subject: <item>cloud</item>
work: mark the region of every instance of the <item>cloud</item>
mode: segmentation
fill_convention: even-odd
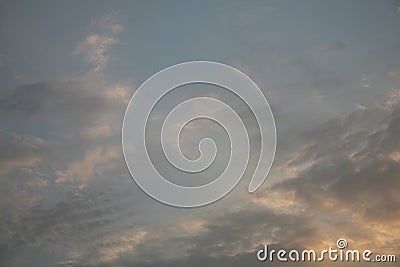
[[[117,22],[117,18],[116,14],[113,14],[106,16],[99,19],[95,19],[91,21],[90,26],[92,28],[99,28],[104,30],[113,34],[116,34],[122,32],[124,29],[124,27],[120,24]]]
[[[123,231],[127,229],[134,231],[129,223],[132,215],[131,207],[126,205],[129,196],[118,197],[119,188],[130,181],[124,165],[120,145],[120,136],[122,117],[131,91],[126,84],[110,82],[103,76],[90,74],[79,78],[60,81],[46,81],[23,84],[5,92],[0,95],[0,117],[6,130],[0,131],[0,174],[2,180],[0,190],[1,201],[0,210],[3,215],[0,224],[0,265],[15,266],[29,263],[31,250],[39,257],[43,265],[53,266],[55,261],[67,263],[73,266],[86,266],[86,259],[111,259],[112,255],[121,253],[121,247],[130,243],[110,245],[101,243],[116,235],[113,226]],[[116,183],[111,193],[105,192],[104,186]],[[49,259],[49,250],[54,257]],[[124,174],[122,180],[115,181]],[[12,128],[19,132],[13,133]]]
[[[103,71],[106,65],[110,59],[110,55],[108,53],[110,48],[117,43],[117,39],[112,37],[104,36],[96,34],[91,34],[82,42],[78,46],[75,52],[77,54],[84,54],[89,63],[92,63],[94,67],[92,71],[96,73]]]
[[[78,182],[80,187],[87,186],[89,181],[95,176],[102,176],[106,170],[115,167],[115,159],[121,159],[121,149],[118,147],[107,147],[99,145],[93,149],[87,151],[82,159],[72,162],[66,170],[59,170],[55,172],[57,177],[56,182],[61,183],[61,182],[72,181]]]
[[[1,101],[12,104],[1,106],[5,111],[15,114],[26,114],[21,119],[44,123],[52,119],[69,119],[78,118],[87,124],[73,123],[84,126],[71,129],[76,138],[90,138],[92,142],[76,145],[72,155],[64,150],[61,158],[49,157],[48,163],[57,167],[51,175],[30,180],[27,185],[36,190],[54,190],[60,185],[77,184],[67,197],[57,201],[54,206],[45,205],[43,200],[34,201],[26,211],[12,215],[7,223],[3,225],[3,246],[7,247],[4,257],[13,257],[9,249],[22,250],[28,245],[44,245],[45,250],[54,245],[63,257],[77,265],[111,266],[116,264],[146,266],[161,265],[182,266],[193,262],[217,266],[229,263],[236,264],[250,260],[256,265],[254,253],[262,243],[273,244],[285,247],[303,247],[318,248],[334,242],[338,237],[345,237],[357,247],[374,249],[376,245],[396,247],[400,238],[398,214],[400,203],[398,196],[399,126],[400,113],[397,98],[398,92],[394,91],[376,106],[364,106],[342,118],[333,119],[305,133],[292,144],[296,145],[286,162],[279,160],[274,168],[286,178],[250,197],[251,205],[243,204],[243,194],[235,196],[241,204],[234,209],[223,208],[221,214],[202,212],[175,218],[175,211],[165,216],[174,217],[174,223],[168,223],[164,219],[151,225],[143,221],[133,226],[126,221],[132,218],[129,206],[108,202],[110,197],[105,188],[91,193],[98,180],[103,188],[107,179],[120,175],[123,164],[118,142],[113,138],[117,125],[115,118],[123,114],[124,104],[128,97],[127,89],[122,86],[101,86],[97,88],[92,83],[74,81],[18,87]],[[14,144],[24,145],[23,151],[39,153],[44,145],[51,150],[47,145],[54,143],[29,136]],[[34,104],[27,107],[23,94],[34,94],[35,89],[42,93],[43,98],[30,97]],[[125,195],[117,200],[132,203],[132,199]],[[75,245],[78,236],[82,241],[77,254]],[[149,217],[157,221],[160,213]],[[21,140],[9,134],[5,134],[10,139]],[[57,161],[63,161],[63,167],[59,168]],[[4,241],[11,234],[12,242]],[[122,229],[115,232],[115,224]],[[55,245],[63,239],[63,246]],[[108,120],[101,120],[108,114]],[[51,100],[58,103],[46,103]]]
[[[76,118],[79,113],[79,118],[88,117],[96,113],[102,113],[102,110],[107,110],[111,108],[106,98],[103,94],[100,88],[104,87],[104,83],[92,79],[82,80],[76,80],[49,82],[41,82],[21,85],[10,91],[2,95],[0,99],[0,109],[7,113],[19,116],[23,119],[38,118],[42,119],[52,117]]]
[[[33,179],[27,182],[27,185],[31,187],[35,187],[42,188],[47,186],[48,185],[48,181],[43,179],[37,178],[35,179]]]
[[[196,230],[192,235],[173,233],[168,228],[164,228],[164,233],[158,234],[156,238],[150,238],[134,249],[120,254],[111,262],[99,262],[93,265],[100,266],[126,265],[145,266],[242,266],[257,266],[261,263],[256,260],[256,252],[264,243],[276,248],[301,248],[312,245],[319,244],[320,233],[309,217],[287,214],[278,214],[255,205],[250,209],[242,209],[232,212],[223,213],[203,224],[200,231]],[[271,266],[285,266],[280,262],[267,262]],[[331,240],[330,246],[334,245],[335,240]],[[327,266],[323,263],[315,266]],[[295,266],[304,266],[300,263]],[[193,221],[189,218],[188,222]]]
[[[385,104],[386,107],[390,108],[397,107],[400,103],[400,90],[392,90],[389,95],[386,99]]]
[[[93,69],[91,71],[94,73],[101,73],[105,68],[107,64],[111,58],[110,51],[111,47],[118,43],[118,38],[117,40],[116,35],[124,30],[123,26],[117,23],[115,15],[110,15],[97,20],[93,20],[90,25],[92,29],[100,29],[102,33],[92,33],[88,35],[85,39],[79,43],[73,54],[84,55],[87,61],[93,65]]]
[[[101,253],[105,257],[110,257],[113,247],[116,254],[117,246],[110,243],[112,235],[117,243],[116,233],[121,237],[121,242],[117,242],[119,246],[124,239],[121,234],[129,228],[132,234],[134,230],[129,224],[132,218],[132,214],[124,202],[116,201],[112,202],[109,200],[115,198],[115,192],[111,193],[104,192],[99,188],[92,187],[88,189],[66,191],[56,203],[49,205],[45,201],[41,201],[24,210],[20,208],[9,210],[2,210],[2,214],[8,215],[2,221],[0,228],[0,247],[5,248],[0,251],[0,259],[9,260],[16,255],[23,258],[26,254],[26,248],[39,246],[42,250],[51,251],[56,255],[60,255],[70,260],[76,260],[95,258]],[[19,203],[19,205],[26,205],[26,203]],[[115,232],[114,227],[120,230]]]
[[[126,85],[110,84],[104,79],[91,77],[81,79],[61,81],[45,82],[40,82],[21,85],[12,90],[8,91],[0,96],[0,106],[1,116],[7,121],[10,117],[14,118],[13,124],[23,124],[27,122],[33,122],[39,125],[53,128],[58,131],[63,130],[65,135],[72,131],[95,138],[100,136],[107,137],[114,131],[117,124],[115,120],[115,116],[122,116],[130,91]]]
[[[15,159],[24,159],[25,155],[35,155],[37,161],[28,161],[9,166],[33,166],[34,171],[45,171],[44,177],[32,174],[26,185],[30,188],[18,188],[16,199],[22,196],[15,209],[7,209],[7,221],[1,225],[0,246],[4,247],[3,257],[13,258],[13,253],[24,252],[28,246],[41,247],[44,251],[57,250],[64,262],[71,262],[76,265],[111,266],[115,265],[160,266],[184,266],[190,263],[217,266],[250,262],[256,264],[254,253],[261,244],[266,243],[287,247],[300,246],[315,248],[330,244],[343,235],[357,246],[374,249],[373,245],[396,247],[399,240],[398,199],[399,149],[399,109],[398,92],[394,91],[376,106],[365,105],[344,117],[333,119],[295,138],[288,161],[279,160],[274,169],[286,179],[249,197],[251,205],[245,205],[244,195],[235,195],[235,201],[241,203],[234,208],[224,207],[218,212],[210,209],[187,216],[182,212],[167,210],[166,215],[151,211],[147,221],[136,218],[132,226],[132,202],[140,210],[144,204],[133,202],[130,189],[127,195],[115,195],[116,188],[125,184],[112,179],[128,173],[124,167],[119,142],[120,121],[130,92],[125,86],[87,79],[73,81],[36,83],[20,86],[2,96],[0,107],[4,114],[12,114],[19,124],[31,121],[43,128],[60,121],[59,131],[48,140],[30,135],[15,135],[3,132],[5,151],[17,150]],[[61,193],[52,205],[45,204],[52,192]],[[30,203],[26,210],[19,211],[22,204]],[[45,196],[45,200],[34,200],[34,196]],[[294,138],[288,134],[281,142]],[[42,195],[35,190],[49,190]],[[166,225],[166,217],[174,222]],[[12,159],[12,153],[3,153]],[[113,193],[108,193],[110,183]]]
[[[88,137],[93,139],[107,137],[112,135],[112,130],[110,125],[104,122],[99,122],[92,125],[90,125],[86,127],[82,130],[83,135],[88,136]]]
[[[398,163],[400,147],[399,139],[400,133],[400,108],[397,99],[398,92],[392,92],[380,105],[358,109],[343,118],[331,120],[309,131],[303,136],[302,145],[298,150],[292,153],[292,159],[286,163],[286,168],[299,170],[291,173],[291,177],[275,185],[271,189],[282,193],[293,192],[293,200],[305,207],[307,211],[317,214],[320,221],[331,219],[331,225],[324,223],[326,233],[331,236],[343,234],[370,248],[391,247],[397,247],[400,236],[398,229],[400,225],[399,215],[400,199],[398,193],[400,183],[398,178],[400,174],[400,167]],[[391,237],[381,238],[384,233],[392,233]]]
[[[4,174],[13,169],[17,167],[27,166],[31,166],[39,162],[41,158],[41,155],[45,146],[45,141],[41,138],[29,135],[19,135],[15,133],[8,133],[0,130],[0,174]]]
[[[50,181],[81,187],[87,186],[95,177],[102,179],[107,177],[106,173],[112,172],[114,168],[124,167],[120,145],[120,134],[123,114],[129,97],[129,88],[125,85],[113,83],[109,84],[104,80],[91,77],[83,79],[25,84],[7,92],[0,96],[0,117],[4,118],[4,126],[13,125],[31,134],[20,134],[0,132],[0,145],[2,149],[0,153],[0,173],[10,172],[18,167],[35,166],[34,172],[41,171],[45,173],[36,180],[32,176],[27,184],[39,188]],[[42,129],[52,133],[43,135]]]
[[[201,215],[185,217],[176,223],[182,229],[180,235],[166,227],[165,232],[159,232],[156,239],[148,239],[132,252],[126,251],[113,260],[113,264],[145,266],[186,266],[190,264],[196,266],[240,266],[245,263],[249,266],[257,265],[254,253],[261,244],[271,244],[287,248],[306,248],[323,249],[334,244],[338,238],[346,238],[354,248],[371,250],[381,253],[392,253],[398,246],[400,240],[399,217],[400,198],[398,197],[400,168],[398,163],[400,147],[398,139],[400,132],[400,110],[394,90],[386,99],[374,106],[367,105],[356,109],[344,117],[333,119],[304,133],[296,142],[296,149],[290,153],[291,158],[288,162],[279,161],[276,167],[287,177],[253,196],[253,204],[234,210],[226,209],[217,217],[208,217],[206,222]],[[284,266],[280,263],[271,263],[270,266]],[[344,264],[336,263],[331,266],[344,266]],[[328,262],[319,266],[329,266]],[[289,171],[283,172],[286,167]]]
[[[122,235],[120,234],[108,237],[102,242],[102,246],[100,250],[100,262],[109,262],[119,258],[121,254],[128,253],[134,253],[137,247],[145,242],[147,238],[146,238],[148,234],[145,230],[136,229],[133,231],[131,231]]]

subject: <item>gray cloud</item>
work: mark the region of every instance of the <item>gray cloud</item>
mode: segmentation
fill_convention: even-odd
[[[34,164],[40,160],[45,146],[45,141],[42,139],[34,136],[28,135],[20,135],[13,133],[8,133],[0,130],[0,174],[3,174],[14,168],[19,166],[30,165]]]
[[[398,193],[400,186],[399,178],[400,172],[400,145],[398,137],[400,133],[400,111],[398,103],[390,106],[383,104],[357,110],[342,118],[329,121],[311,130],[304,134],[302,144],[296,152],[292,153],[292,159],[286,164],[287,168],[297,169],[293,176],[273,186],[272,189],[282,192],[292,191],[296,201],[305,206],[308,212],[318,214],[321,220],[336,214],[330,225],[326,224],[326,232],[341,233],[361,243],[366,242],[373,246],[374,242],[388,248],[398,247],[399,238],[396,234],[385,240],[381,240],[382,231],[394,232],[399,226],[399,217],[400,199]]]
[[[256,208],[252,210],[243,210],[231,213],[222,214],[218,217],[206,223],[205,227],[198,234],[176,237],[170,236],[166,238],[159,238],[142,243],[136,249],[134,253],[127,251],[111,262],[98,262],[96,266],[131,265],[140,266],[186,266],[190,264],[194,266],[226,266],[230,265],[237,266],[245,262],[251,266],[257,263],[254,251],[256,251],[262,246],[264,238],[273,238],[282,241],[281,245],[285,244],[289,244],[290,240],[301,237],[305,238],[316,235],[314,227],[303,217],[285,214],[277,214],[271,211]]]
[[[71,119],[75,123],[86,123],[95,117],[99,117],[105,114],[114,108],[118,108],[118,102],[108,98],[104,89],[105,85],[101,78],[97,81],[95,78],[84,80],[57,82],[42,82],[22,85],[7,93],[3,94],[0,100],[0,109],[8,114],[19,116],[20,119],[53,120],[59,119],[71,123]]]
[[[59,163],[60,168],[64,165],[85,157],[89,150],[101,149],[105,155],[107,150],[114,149],[113,145],[119,144],[119,137],[123,113],[130,93],[126,86],[107,82],[102,76],[90,76],[83,79],[54,82],[44,82],[22,85],[0,95],[0,111],[4,129],[0,137],[2,149],[0,153],[0,168],[10,170],[14,166],[23,166],[24,162],[29,163],[38,162],[38,158],[47,159],[43,164],[53,163]],[[104,148],[98,148],[104,144]]]
[[[2,3],[0,58],[1,77],[0,108],[1,131],[0,136],[0,266],[192,266],[284,266],[278,263],[257,263],[254,252],[264,243],[287,247],[323,247],[341,237],[347,237],[352,247],[373,249],[398,248],[399,241],[399,125],[398,92],[394,92],[387,101],[374,108],[374,98],[398,86],[398,39],[399,18],[394,3],[349,1],[344,5],[333,4],[277,2],[273,5],[249,2],[244,3],[180,3],[177,10],[174,5],[162,4],[155,9],[150,5],[137,3],[57,4]],[[120,150],[120,131],[123,112],[132,93],[128,86],[115,82],[135,79],[142,81],[161,68],[180,62],[202,58],[239,66],[264,89],[276,116],[279,138],[277,158],[270,177],[257,194],[247,195],[245,181],[221,201],[200,209],[177,209],[165,206],[150,198],[131,181]],[[185,145],[196,152],[195,130],[189,130]],[[358,110],[342,118],[343,113],[359,104]],[[105,17],[96,17],[111,10],[117,12]],[[333,117],[337,118],[315,127],[317,123]],[[342,266],[323,262],[322,266]]]
[[[52,248],[56,250],[61,263],[68,258],[73,266],[113,266],[117,264],[145,266],[182,266],[192,263],[220,266],[244,263],[256,264],[254,253],[262,243],[269,242],[286,247],[318,244],[323,238],[319,224],[330,212],[341,213],[344,207],[361,216],[363,220],[389,223],[390,227],[396,227],[396,212],[399,206],[399,200],[396,194],[399,187],[397,176],[399,172],[398,158],[399,109],[394,98],[377,107],[361,108],[343,118],[331,120],[307,132],[291,144],[296,147],[286,168],[293,168],[306,165],[287,180],[265,190],[256,197],[264,197],[270,189],[282,192],[294,191],[296,201],[305,207],[305,212],[301,213],[273,210],[267,206],[254,204],[249,210],[243,209],[211,215],[198,232],[179,236],[158,229],[162,226],[153,227],[135,218],[136,226],[130,225],[132,210],[126,205],[132,201],[127,195],[115,197],[126,204],[115,204],[103,188],[107,183],[101,182],[97,191],[71,190],[64,198],[57,198],[53,206],[40,201],[29,206],[25,211],[16,212],[6,208],[4,214],[9,214],[8,219],[2,222],[2,258],[9,260],[29,247],[42,248],[45,252]],[[105,90],[96,93],[87,91],[83,98],[77,102],[73,101],[81,93],[73,85],[59,104],[27,109],[22,104],[6,106],[5,111],[23,114],[33,113],[26,119],[48,122],[44,119],[51,110],[55,117],[74,118],[74,112],[89,111],[88,118],[82,117],[84,121],[90,118],[96,121],[104,112],[118,106],[121,102],[109,97]],[[23,159],[25,155],[44,155],[42,146],[50,153],[58,146],[48,148],[48,141],[30,136],[23,138],[4,133],[4,151],[15,150],[15,158]],[[76,146],[71,151],[71,155],[63,154],[61,158],[53,157],[51,162],[63,160],[71,164],[79,153],[82,156],[74,170],[93,168],[93,159],[97,154],[84,154],[103,139],[95,138],[92,144],[84,144],[78,154]],[[353,226],[341,225],[348,217],[334,221],[334,227],[361,240],[372,236],[363,234],[353,228],[367,229],[358,222]],[[113,167],[98,177],[114,177],[121,172],[119,167]],[[47,91],[56,91],[48,94],[51,101],[58,93],[59,87],[45,87]],[[33,97],[34,102],[44,105],[47,101]],[[19,97],[19,87],[10,99]],[[81,255],[69,256],[68,254],[78,250]],[[12,153],[4,152],[3,157],[12,158]],[[97,107],[96,103],[103,103],[104,111]],[[90,102],[88,111],[81,107]],[[76,105],[75,111],[69,111],[71,105]],[[53,183],[48,190],[57,190]],[[395,244],[393,240],[388,240],[387,245]],[[339,236],[330,236],[332,242]],[[278,161],[279,168],[286,164]],[[81,128],[77,127],[73,131],[80,132]],[[94,182],[87,190],[93,190]],[[110,191],[116,192],[118,185]],[[194,218],[202,218],[200,213]],[[154,255],[155,251],[160,251],[159,255]],[[58,107],[66,112],[57,111]],[[45,164],[38,167],[43,170]],[[284,138],[292,138],[289,134]],[[174,216],[172,211],[168,216]]]
[[[102,246],[102,240],[107,236],[111,234],[115,234],[115,228],[119,233],[133,227],[129,221],[133,219],[133,215],[125,198],[122,202],[120,193],[108,193],[101,188],[92,187],[90,190],[69,190],[53,205],[41,202],[31,205],[26,211],[5,209],[1,212],[7,216],[3,218],[0,229],[0,245],[4,248],[1,253],[1,259],[12,261],[17,254],[26,255],[26,248],[39,248],[43,251],[53,250],[56,257],[75,257],[64,253],[73,251],[80,254],[80,257],[92,255],[95,258],[98,252],[98,248]],[[110,201],[114,198],[118,198],[120,201]]]

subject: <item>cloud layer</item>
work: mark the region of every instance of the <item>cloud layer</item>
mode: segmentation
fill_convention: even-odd
[[[31,6],[5,3],[2,19],[0,54],[1,87],[0,98],[0,266],[247,266],[284,266],[279,263],[258,263],[255,254],[265,243],[274,247],[320,249],[334,246],[337,238],[346,238],[352,248],[369,249],[381,254],[396,253],[400,250],[400,180],[400,97],[398,29],[400,24],[397,7],[387,2],[348,2],[344,5],[305,3],[300,5],[283,3],[249,3],[196,4],[160,5],[109,3],[83,4],[78,10],[76,5],[58,4]],[[239,67],[262,87],[274,111],[278,130],[278,152],[271,173],[261,190],[249,195],[246,189],[251,170],[233,192],[212,205],[197,209],[179,209],[163,205],[149,197],[132,181],[124,161],[121,148],[121,124],[125,109],[138,83],[164,67],[194,59],[211,59]],[[220,130],[205,123],[198,123],[184,129],[182,143],[188,155],[197,156],[197,141],[206,134]],[[209,94],[211,89],[199,86],[181,96],[171,95],[162,103],[149,124],[156,129],[163,110],[187,97]],[[149,143],[151,151],[159,156],[155,165],[165,167],[158,141]],[[215,136],[217,140],[223,149],[229,147],[226,136]],[[324,262],[315,266],[345,266],[339,263]],[[210,171],[218,172],[224,169],[219,165]],[[157,137],[157,131],[149,131],[149,135]],[[226,97],[227,102],[237,104],[232,98]],[[305,262],[292,265],[307,266]],[[126,40],[130,48],[123,48]],[[257,160],[257,152],[250,158]]]

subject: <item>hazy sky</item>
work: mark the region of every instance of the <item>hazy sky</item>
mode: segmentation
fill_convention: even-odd
[[[353,249],[368,249],[385,254],[399,254],[400,237],[400,1],[345,1],[30,1],[1,1],[0,9],[0,266],[263,266],[284,266],[277,263],[258,263],[255,254],[262,244],[284,247],[324,249],[335,244],[337,238],[346,238]],[[171,65],[192,60],[211,60],[234,66],[255,80],[267,98],[275,116],[278,135],[277,155],[270,175],[260,190],[253,194],[247,192],[251,169],[231,194],[211,205],[193,209],[174,208],[160,203],[149,197],[133,182],[125,165],[121,145],[121,129],[124,112],[136,88],[151,75]],[[188,129],[183,141],[195,156],[197,140],[207,131],[214,133],[222,130],[214,125],[198,123],[204,130]],[[182,93],[186,96],[212,94],[217,88],[195,86]],[[180,99],[176,93],[161,104],[158,111],[163,111]],[[219,173],[226,162],[224,152],[212,173]],[[318,266],[344,266],[339,263],[326,262]],[[219,135],[222,148],[229,147]],[[397,266],[389,263],[374,265],[369,266]],[[153,153],[160,152],[154,144]]]

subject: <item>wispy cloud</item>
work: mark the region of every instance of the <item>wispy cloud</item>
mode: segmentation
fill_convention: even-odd
[[[39,162],[42,157],[43,152],[45,145],[45,141],[41,138],[30,135],[21,135],[14,133],[8,133],[0,130],[0,174],[4,174],[13,169],[17,167],[31,166]]]
[[[117,34],[123,31],[124,29],[122,25],[117,23],[116,20],[117,20],[115,15],[110,15],[100,19],[96,19],[91,22],[89,27],[92,32],[81,42],[78,45],[74,52],[76,54],[83,54],[88,62],[92,64],[93,68],[91,71],[95,73],[101,73],[105,68],[107,64],[110,60],[112,58],[110,52],[111,47],[118,43]]]
[[[83,53],[87,57],[88,62],[92,63],[94,67],[92,71],[96,73],[103,71],[110,58],[109,51],[111,46],[117,43],[117,39],[113,37],[104,36],[96,34],[91,34],[81,43],[79,45],[76,51],[79,54]]]
[[[89,182],[94,175],[101,176],[105,170],[110,168],[114,166],[114,160],[121,157],[121,155],[119,147],[105,147],[100,145],[92,149],[87,151],[82,159],[72,162],[66,170],[60,170],[56,172],[57,176],[58,176],[56,182],[74,181],[78,183],[80,187],[87,186]]]

